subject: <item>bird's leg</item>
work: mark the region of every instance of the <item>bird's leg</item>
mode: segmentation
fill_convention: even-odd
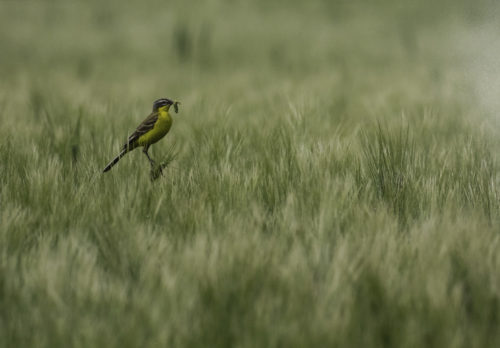
[[[156,164],[154,160],[149,156],[148,152],[149,146],[144,146],[143,151],[143,152],[147,157],[151,165],[151,169],[150,176],[152,181],[159,177],[161,175],[163,175],[162,166],[155,166]]]
[[[143,152],[147,157],[152,167],[154,167],[155,163],[155,161],[149,156],[148,152],[149,146],[144,146],[143,151]]]

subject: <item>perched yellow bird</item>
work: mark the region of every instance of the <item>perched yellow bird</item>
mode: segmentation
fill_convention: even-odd
[[[172,125],[173,120],[169,112],[170,107],[173,105],[176,113],[178,113],[178,106],[180,102],[171,100],[166,98],[156,100],[153,104],[153,111],[137,128],[129,137],[127,141],[123,146],[122,150],[118,156],[116,157],[104,168],[103,172],[107,172],[127,153],[140,146],[143,146],[143,152],[147,157],[153,167],[155,163],[148,154],[148,150],[150,146],[158,141],[168,133]]]

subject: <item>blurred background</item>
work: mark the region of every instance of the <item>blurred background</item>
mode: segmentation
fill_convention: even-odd
[[[431,107],[437,97],[441,106],[467,98],[473,100],[478,76],[481,80],[481,98],[496,99],[499,84],[487,78],[492,74],[485,66],[496,61],[498,51],[496,18],[497,8],[493,1],[482,0],[404,1],[391,0],[367,2],[313,0],[305,1],[257,0],[253,1],[223,0],[195,1],[114,1],[2,0],[0,4],[0,96],[15,103],[24,103],[38,93],[75,104],[107,105],[111,103],[150,104],[154,99],[165,96],[179,99],[192,106],[202,100],[225,108],[256,107],[255,112],[265,112],[261,105],[271,105],[283,99],[321,102],[336,113],[356,118],[372,113],[410,109],[423,103]],[[488,97],[492,87],[495,97]]]

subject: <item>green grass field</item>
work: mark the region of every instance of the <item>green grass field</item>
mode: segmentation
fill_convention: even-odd
[[[1,1],[0,6],[0,347],[500,347],[500,167],[500,83],[498,9],[489,1],[383,1],[356,4],[348,1],[132,1]],[[164,96],[183,102],[170,133],[149,152],[157,161],[178,154],[162,177],[151,183],[147,159],[137,150],[127,155],[107,174],[100,173],[135,127],[149,114],[153,101]]]

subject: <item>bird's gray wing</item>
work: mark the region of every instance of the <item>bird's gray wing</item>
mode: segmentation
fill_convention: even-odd
[[[136,145],[135,143],[139,137],[145,134],[151,130],[153,129],[155,124],[158,119],[158,114],[157,112],[153,112],[145,119],[129,137],[126,144],[125,143],[124,148],[131,147],[135,147]]]

